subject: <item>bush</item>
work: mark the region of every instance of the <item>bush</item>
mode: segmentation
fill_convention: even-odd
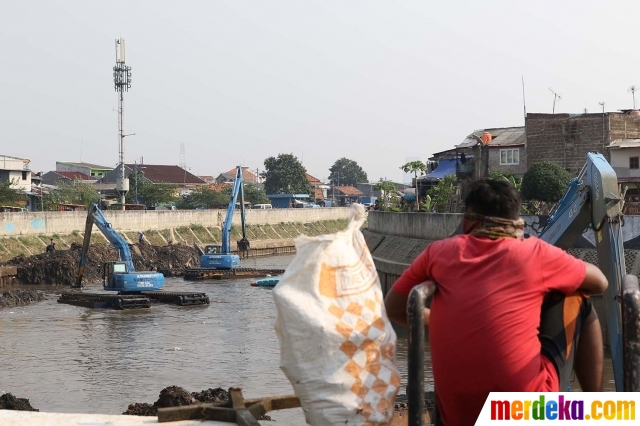
[[[571,179],[571,174],[555,163],[544,161],[533,165],[525,174],[522,180],[522,186],[521,190],[523,198],[527,200],[535,200],[547,202],[557,202],[564,194]]]

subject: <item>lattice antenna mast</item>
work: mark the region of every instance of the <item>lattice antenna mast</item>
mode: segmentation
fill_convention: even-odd
[[[628,91],[632,93],[633,101],[633,108],[635,111],[636,107],[635,96],[635,91],[639,90],[638,89],[638,87],[634,85],[633,85],[629,87]]]
[[[553,106],[553,114],[555,114],[555,110],[556,104],[558,101],[562,100],[561,95],[554,91],[553,89],[549,88],[549,91],[554,95]]]
[[[181,143],[180,146],[180,167],[186,170],[186,164],[185,147],[184,143]]]
[[[121,197],[121,209],[125,211],[125,196],[129,189],[129,180],[125,176],[125,167],[124,140],[125,136],[123,126],[123,93],[131,87],[131,67],[125,65],[125,40],[122,38],[115,40],[116,65],[113,68],[113,74],[115,91],[119,93],[118,125],[119,139],[119,154],[120,176],[116,181],[116,188]]]

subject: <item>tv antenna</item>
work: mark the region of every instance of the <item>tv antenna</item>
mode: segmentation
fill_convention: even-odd
[[[553,89],[549,88],[549,91],[554,95],[553,108],[553,114],[555,114],[555,110],[556,102],[562,100],[561,95],[554,91]]]
[[[601,107],[602,105],[602,111],[604,116],[605,112],[605,102],[603,101],[598,103]]]
[[[638,87],[634,85],[633,85],[629,87],[628,91],[632,93],[633,99],[633,107],[634,111],[636,109],[635,96],[635,91],[639,90],[638,89]]]

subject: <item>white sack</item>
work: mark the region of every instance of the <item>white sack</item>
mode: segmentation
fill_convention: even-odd
[[[363,205],[355,204],[351,208],[350,222],[347,229],[332,235],[314,237],[300,236],[295,241],[297,254],[273,291],[277,311],[276,330],[280,343],[281,367],[300,399],[307,423],[313,426],[338,425],[387,425],[393,417],[395,399],[400,385],[400,376],[395,361],[396,335],[386,315],[380,283],[372,258],[360,229],[365,219]]]

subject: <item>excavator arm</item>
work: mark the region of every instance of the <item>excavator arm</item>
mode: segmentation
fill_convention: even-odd
[[[109,242],[115,247],[119,254],[119,260],[125,262],[127,268],[127,272],[134,272],[135,270],[132,257],[131,252],[127,243],[111,226],[96,203],[89,208],[86,221],[83,244],[80,256],[79,269],[75,285],[74,287],[80,288],[87,260],[87,255],[90,242],[93,225],[95,224]]]
[[[604,295],[604,304],[617,392],[623,390],[624,374],[621,302],[623,282],[626,272],[621,224],[622,216],[617,177],[613,169],[601,154],[589,153],[585,165],[579,175],[570,182],[568,189],[550,216],[547,224],[540,234],[541,239],[563,249],[569,249],[577,238],[590,226],[594,231],[599,267],[607,278],[609,285]]]
[[[241,241],[249,242],[246,238],[245,213],[244,202],[244,190],[242,170],[242,166],[237,166],[236,172],[236,176],[229,203],[222,231],[222,254],[230,254],[231,252],[230,233],[234,214],[238,196],[240,196],[240,205],[241,213],[242,231],[243,237]]]

